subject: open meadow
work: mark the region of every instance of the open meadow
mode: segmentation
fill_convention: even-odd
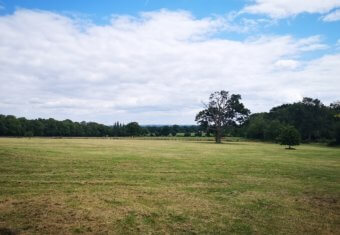
[[[0,233],[9,232],[24,234],[70,234],[74,233],[97,234],[194,234],[198,233],[223,234],[229,233],[238,234],[339,234],[340,228],[340,148],[332,148],[319,145],[299,145],[296,151],[285,150],[283,146],[267,143],[240,141],[215,144],[211,141],[199,141],[142,139],[90,139],[0,138]]]

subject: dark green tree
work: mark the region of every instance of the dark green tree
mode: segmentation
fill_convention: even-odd
[[[129,123],[125,126],[127,135],[130,136],[140,136],[142,133],[142,129],[138,123],[136,122],[133,122]]]
[[[322,104],[320,100],[306,97],[300,102],[290,104],[286,104],[276,107],[272,108],[269,114],[269,118],[272,120],[278,120],[282,123],[291,125],[295,127],[302,134],[301,139],[307,142],[317,140],[321,138],[329,138],[333,118],[329,108]]]
[[[177,134],[178,133],[174,130],[173,131],[172,129],[171,134],[174,138]]]
[[[16,117],[12,115],[7,115],[5,119],[6,130],[6,134],[4,135],[13,136],[22,136],[24,133],[21,123]]]
[[[340,122],[338,122],[335,126],[335,133],[334,131],[335,143],[338,145],[340,145]]]
[[[172,132],[178,133],[179,131],[180,133],[180,126],[178,125],[173,125],[172,128]]]
[[[44,136],[44,121],[43,119],[39,119],[37,120],[33,120],[32,123],[34,136]]]
[[[278,141],[281,134],[285,126],[277,120],[272,120],[274,121],[270,121],[267,125],[264,131],[264,139],[266,140],[273,141],[277,142]]]
[[[171,131],[171,128],[168,126],[163,126],[160,132],[161,135],[164,136],[169,136]]]
[[[247,134],[247,138],[263,140],[265,135],[265,130],[267,129],[268,123],[265,119],[263,113],[258,113],[250,116],[246,136]]]
[[[5,115],[0,115],[0,136],[5,136],[7,133],[7,128],[6,121],[5,121],[6,119]]]
[[[289,127],[284,128],[280,136],[280,141],[281,145],[288,145],[288,149],[293,149],[292,146],[299,145],[300,143],[300,135],[297,129],[292,126],[287,126]]]

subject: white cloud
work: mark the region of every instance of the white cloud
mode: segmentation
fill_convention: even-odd
[[[301,51],[306,51],[304,52],[311,51],[326,49],[329,47],[327,45],[322,43],[321,37],[320,35],[316,35],[314,36],[313,36],[299,40],[297,43],[298,44]]]
[[[282,59],[284,60],[278,60],[275,64],[278,68],[283,69],[295,69],[299,66],[299,62],[295,60],[286,60]]]
[[[319,13],[321,14],[326,13],[340,6],[340,0],[253,0],[254,3],[245,7],[243,10],[243,12],[255,14],[263,14],[267,15],[272,18],[278,18],[276,19],[284,18],[297,15],[303,13]]]
[[[322,18],[323,20],[324,21],[328,22],[339,21],[340,19],[340,9],[338,9],[328,14]]]
[[[239,41],[225,39],[217,36],[223,30],[235,31],[232,26],[219,17],[213,18],[195,19],[190,13],[181,11],[162,11],[143,13],[139,17],[115,16],[109,25],[95,25],[53,13],[40,11],[18,10],[14,14],[0,17],[0,109],[2,113],[20,115],[33,118],[40,117],[53,117],[61,119],[84,120],[92,120],[110,124],[117,120],[126,122],[135,120],[144,123],[193,123],[194,115],[201,107],[201,101],[206,100],[209,94],[216,90],[223,89],[242,94],[245,103],[253,111],[267,111],[270,107],[305,96],[317,97],[327,102],[337,99],[340,83],[338,76],[340,72],[340,54],[324,57],[310,61],[299,62],[299,58],[304,51],[315,50],[324,47],[320,36],[298,39],[288,36],[266,36]]]

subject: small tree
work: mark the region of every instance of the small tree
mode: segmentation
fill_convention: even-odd
[[[288,149],[295,149],[290,146],[300,145],[300,135],[296,128],[292,126],[287,126],[289,127],[284,128],[282,132],[280,137],[280,141],[281,145],[288,145]]]

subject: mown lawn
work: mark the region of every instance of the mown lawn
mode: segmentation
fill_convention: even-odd
[[[198,233],[225,234],[339,234],[340,228],[340,149],[314,145],[301,145],[294,151],[285,150],[283,146],[273,144],[250,142],[226,142],[219,145],[206,141],[116,139],[18,139],[0,138],[0,232],[9,231],[25,234],[70,234],[74,233],[101,234],[194,234]]]

